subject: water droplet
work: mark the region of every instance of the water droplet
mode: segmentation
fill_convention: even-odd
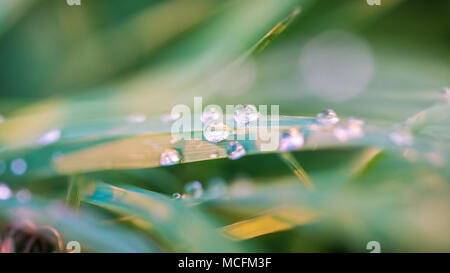
[[[230,128],[221,122],[216,121],[212,121],[207,124],[204,129],[203,134],[206,139],[210,142],[216,143],[224,140],[227,139],[230,133]]]
[[[234,115],[234,119],[236,122],[238,126],[247,125],[248,123],[256,121],[259,117],[259,114],[255,105],[238,105],[235,109]]]
[[[16,158],[18,159],[14,159],[11,163],[10,168],[13,174],[18,175],[18,176],[22,175],[26,172],[27,168],[27,164],[25,160],[21,158]]]
[[[288,132],[283,132],[280,138],[280,143],[279,147],[280,151],[289,151],[301,148],[304,144],[304,135],[300,132],[298,128],[290,128]]]
[[[10,188],[5,184],[0,184],[0,200],[7,200],[11,198],[12,194],[12,192]]]
[[[364,122],[363,120],[355,118],[349,118],[348,120],[339,125],[335,127],[333,132],[335,137],[340,141],[345,142],[349,140],[354,139],[361,138],[364,134],[363,130]]]
[[[201,120],[203,124],[205,124],[211,121],[218,120],[220,119],[221,115],[219,111],[214,107],[209,107],[205,109],[201,116]]]
[[[322,124],[324,125],[335,124],[339,122],[339,119],[335,111],[331,109],[326,109],[317,114],[317,121]]]
[[[244,146],[237,141],[233,141],[232,143],[231,141],[227,147],[227,154],[230,159],[235,160],[240,158],[246,154],[246,150],[245,150]]]
[[[179,193],[173,193],[172,195],[172,199],[176,200],[184,198],[183,197],[183,195]]]
[[[126,119],[127,122],[132,123],[141,123],[145,121],[147,117],[143,114],[135,113],[136,114],[129,115]]]
[[[25,203],[31,200],[32,195],[30,191],[27,189],[20,189],[16,194],[16,199],[21,203]]]
[[[199,181],[195,181],[185,185],[185,193],[190,197],[195,198],[193,199],[199,198],[201,197],[203,193],[203,189],[202,185]]]
[[[57,142],[60,138],[61,134],[61,131],[58,129],[53,129],[48,131],[43,134],[38,138],[37,143],[44,146],[49,144]]]
[[[181,155],[180,154],[177,150],[168,148],[169,149],[166,149],[161,153],[160,162],[162,166],[167,166],[174,165],[180,163],[181,159]]]
[[[395,144],[399,146],[411,146],[413,143],[413,136],[411,132],[408,128],[405,127],[389,133],[389,139]]]

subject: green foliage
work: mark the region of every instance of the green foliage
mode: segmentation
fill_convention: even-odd
[[[7,1],[0,4],[0,113],[5,119],[0,124],[0,181],[16,192],[26,187],[32,194],[32,199],[23,203],[18,197],[0,201],[0,222],[3,226],[20,221],[30,221],[37,226],[51,225],[59,231],[64,242],[79,241],[83,252],[244,252],[248,251],[315,252],[366,252],[367,241],[380,241],[382,251],[449,251],[450,138],[450,100],[438,92],[450,85],[448,10],[449,2],[383,1],[381,6],[369,6],[363,1],[250,0],[246,1],[177,0],[163,1],[82,1],[81,7],[69,7],[62,1],[30,1]],[[294,127],[305,132],[306,145],[297,151],[261,153],[258,141],[244,140],[247,155],[238,160],[226,159],[227,140],[216,144],[198,140],[172,142],[171,123],[166,117],[175,104],[193,105],[193,96],[202,96],[205,104],[249,104],[280,105],[280,127],[284,130]],[[323,32],[334,29],[356,35],[369,49],[373,63],[372,77],[362,92],[345,100],[321,96],[308,85],[299,64],[308,43]],[[363,137],[343,142],[336,140],[331,129],[311,130],[317,111],[332,107],[344,123],[351,116],[365,120]],[[168,147],[180,150],[184,157],[181,165],[160,167],[160,153]],[[199,198],[172,199],[172,193],[185,193],[184,185],[193,181],[203,182],[203,195]],[[413,133],[412,145],[398,145],[391,141],[390,134],[404,128]],[[23,175],[14,175],[10,163],[17,158],[25,159],[28,168]],[[55,128],[62,132],[54,143],[43,143],[38,139]],[[0,242],[8,236],[2,231]]]

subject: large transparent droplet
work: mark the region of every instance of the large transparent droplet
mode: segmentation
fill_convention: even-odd
[[[289,151],[301,148],[304,144],[304,135],[300,132],[298,128],[290,128],[288,132],[283,132],[280,139],[280,143],[279,147],[280,151]]]
[[[317,117],[317,121],[322,124],[326,125],[331,124],[335,124],[339,122],[339,119],[335,111],[331,109],[327,109],[318,113]]]
[[[234,116],[235,122],[236,120],[237,125],[246,125],[251,122],[253,122],[257,120],[259,116],[256,106],[252,105],[238,105],[235,109]]]
[[[221,122],[217,121],[213,121],[208,123],[205,127],[203,131],[203,134],[206,140],[210,142],[216,143],[224,140],[227,139],[230,134],[230,128]]]
[[[5,184],[0,184],[0,200],[7,200],[11,198],[12,196],[12,192],[10,188]]]
[[[205,124],[212,121],[219,120],[221,116],[220,112],[214,107],[207,107],[202,114],[201,119],[202,123]]]
[[[349,118],[348,120],[336,126],[333,131],[334,135],[339,141],[344,142],[349,141],[347,140],[357,139],[363,137],[364,133],[363,129],[364,123],[364,121],[360,119],[354,118]]]
[[[160,158],[160,162],[162,166],[167,166],[174,165],[180,163],[181,159],[181,155],[178,151],[174,149],[168,148],[169,149],[165,149],[161,154]]]
[[[245,150],[244,146],[237,141],[233,141],[232,143],[231,141],[227,147],[227,154],[230,159],[235,160],[240,158],[246,154],[246,150]]]
[[[199,181],[195,181],[185,185],[185,192],[189,197],[194,198],[199,198],[201,197],[203,193],[203,189],[202,185]]]

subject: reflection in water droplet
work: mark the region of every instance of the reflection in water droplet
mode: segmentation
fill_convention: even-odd
[[[280,143],[279,147],[280,151],[289,151],[301,148],[304,144],[304,135],[300,132],[298,128],[290,128],[288,132],[283,132],[280,138]]]
[[[253,122],[257,120],[259,116],[256,106],[252,105],[239,105],[235,108],[234,117],[234,118],[238,126],[244,126],[251,122]]]
[[[203,188],[200,182],[199,181],[195,181],[185,185],[185,192],[189,197],[194,198],[199,198],[202,196],[203,192]]]
[[[174,165],[180,163],[181,159],[181,155],[180,154],[177,150],[168,148],[169,149],[166,149],[161,153],[160,162],[162,166],[167,166]]]
[[[20,189],[16,194],[16,199],[21,203],[26,203],[31,200],[32,195],[30,191],[27,189]]]
[[[27,168],[27,164],[25,160],[21,158],[16,158],[18,159],[14,159],[11,163],[10,168],[13,174],[18,175],[22,175],[26,172]]]
[[[235,160],[240,158],[246,154],[246,150],[245,150],[244,146],[237,141],[233,141],[232,143],[231,141],[227,147],[227,154],[230,159]]]
[[[205,124],[211,121],[218,120],[220,119],[221,115],[217,108],[215,107],[209,107],[205,109],[201,116],[201,120],[203,124]]]
[[[177,200],[178,199],[182,199],[183,197],[183,195],[179,193],[173,193],[172,195],[172,199]]]
[[[207,124],[204,129],[203,134],[206,139],[210,142],[216,143],[224,140],[227,139],[230,133],[230,129],[226,125],[221,122],[216,121],[212,121]]]
[[[46,145],[57,142],[59,140],[61,135],[61,131],[58,129],[53,129],[46,132],[42,135],[41,135],[37,141],[39,145]]]
[[[141,123],[145,121],[147,117],[143,114],[135,113],[136,114],[129,115],[126,119],[127,122],[132,123]]]
[[[333,132],[335,137],[340,141],[345,142],[352,139],[355,139],[363,137],[364,133],[363,129],[364,123],[364,121],[360,119],[353,118],[349,118],[348,120],[340,124],[335,127]]]
[[[339,119],[335,111],[331,109],[327,109],[322,111],[317,115],[317,121],[322,124],[325,125],[331,124],[335,124],[339,122]]]
[[[5,184],[1,183],[3,184],[0,184],[0,200],[7,200],[12,197],[12,192],[10,188]]]
[[[402,128],[390,133],[389,134],[389,139],[395,144],[401,146],[411,146],[413,143],[413,136],[411,132],[408,128]]]
[[[7,166],[6,162],[2,160],[1,162],[0,160],[0,175],[2,175],[6,170]]]

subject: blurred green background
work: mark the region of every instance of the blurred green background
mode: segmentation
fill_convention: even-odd
[[[450,248],[449,178],[450,132],[448,97],[450,82],[450,1],[419,1],[381,0],[381,5],[369,6],[365,0],[343,1],[297,0],[175,0],[157,1],[81,0],[81,6],[70,6],[63,0],[1,0],[0,8],[0,182],[12,189],[15,197],[0,201],[2,225],[8,227],[26,218],[38,225],[50,224],[58,229],[64,242],[75,240],[81,242],[82,251],[166,251],[235,252],[239,251],[302,252],[366,252],[367,241],[380,241],[382,252],[413,251],[449,252]],[[278,154],[254,154],[236,161],[225,159],[208,160],[209,156],[200,154],[197,162],[168,167],[157,167],[149,163],[160,157],[136,144],[135,139],[154,139],[170,131],[170,125],[160,120],[177,104],[193,105],[194,96],[202,96],[204,105],[251,104],[280,105],[280,115],[314,116],[323,109],[333,108],[341,118],[357,116],[368,124],[389,130],[417,114],[413,120],[415,139],[413,147],[400,147],[377,135],[368,134],[358,145],[325,145],[292,153],[315,184],[315,191],[306,190]],[[297,8],[301,11],[261,52],[249,55],[249,50],[275,26]],[[172,193],[184,191],[184,184],[199,180],[205,189],[201,200],[170,200]],[[60,155],[88,151],[69,162],[65,169],[54,165]],[[57,142],[42,144],[42,136],[57,127]],[[12,165],[18,157],[26,162],[24,173],[17,174]],[[24,202],[19,201],[18,192],[25,189],[32,195]],[[129,125],[141,116],[146,122]],[[7,229],[0,238],[4,242],[9,235]],[[77,211],[65,208],[64,201]]]

